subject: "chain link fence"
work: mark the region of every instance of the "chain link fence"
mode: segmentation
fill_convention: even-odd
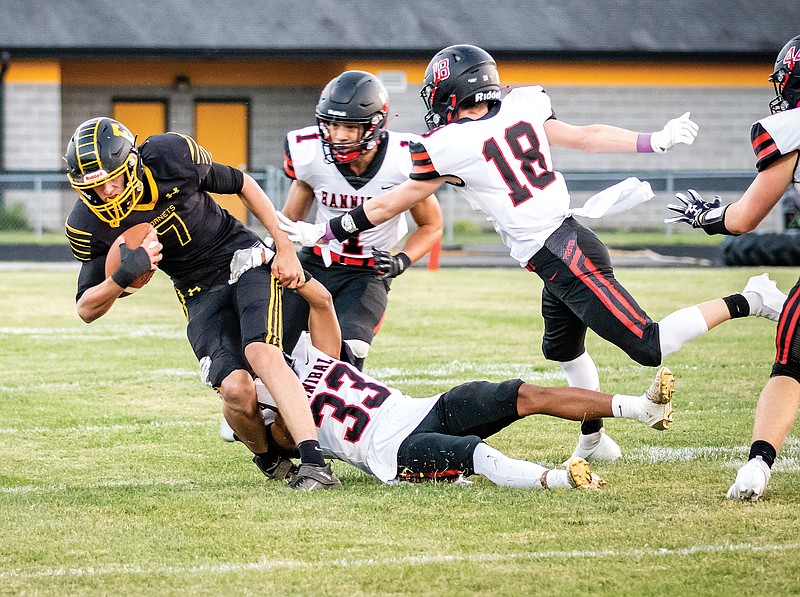
[[[662,222],[667,215],[666,204],[673,201],[675,193],[691,188],[710,198],[718,193],[727,201],[735,201],[748,186],[754,177],[754,172],[564,172],[571,193],[573,207],[579,207],[593,194],[632,175],[649,182],[657,196],[649,202],[605,220],[591,220],[591,226],[597,229],[664,230],[669,234],[672,228]],[[0,242],[19,242],[21,237],[37,243],[46,234],[63,234],[64,223],[77,198],[75,191],[71,189],[63,172],[41,171],[0,172]],[[444,244],[452,243],[454,230],[461,222],[485,229],[491,228],[482,213],[473,211],[454,186],[446,185],[437,195],[441,203],[445,225]],[[263,170],[249,172],[266,192],[279,210],[283,205],[291,182],[278,167],[270,167]],[[762,227],[769,231],[782,231],[781,214],[773,214]],[[260,223],[251,217],[248,225],[258,232],[262,231]]]

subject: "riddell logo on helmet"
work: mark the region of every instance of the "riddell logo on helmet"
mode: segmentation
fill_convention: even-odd
[[[101,169],[94,172],[89,173],[84,176],[84,182],[87,183],[102,179],[108,176],[107,171]]]
[[[499,100],[501,94],[499,90],[493,90],[486,92],[479,92],[475,94],[474,101],[477,102],[486,101]]]
[[[343,111],[328,109],[327,114],[334,116],[347,116],[347,113]]]

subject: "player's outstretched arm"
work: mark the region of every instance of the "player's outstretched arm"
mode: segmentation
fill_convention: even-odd
[[[304,275],[293,244],[285,232],[281,230],[274,206],[264,191],[251,176],[244,174],[244,183],[239,195],[244,204],[259,220],[265,227],[275,242],[276,254],[272,264],[272,273],[284,287],[294,288],[303,283]]]
[[[577,126],[553,119],[547,120],[544,125],[550,145],[595,153],[654,153],[664,153],[678,144],[692,145],[699,129],[697,124],[691,121],[688,112],[681,116],[671,120],[659,131],[651,133],[640,133],[611,125],[597,124]]]
[[[319,281],[312,278],[296,289],[299,295],[309,303],[309,329],[311,336],[312,344],[321,351],[334,358],[338,359],[341,351],[341,333],[331,294]]]
[[[722,205],[718,196],[713,202],[707,202],[695,191],[690,190],[688,195],[681,193],[675,194],[681,203],[668,205],[668,209],[678,214],[665,219],[666,223],[682,222],[697,228],[701,228],[708,234],[723,234],[736,235],[753,231],[779,201],[792,181],[798,158],[798,151],[780,158],[758,174],[741,198],[736,203]]]

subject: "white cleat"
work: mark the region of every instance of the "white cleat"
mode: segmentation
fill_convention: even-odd
[[[738,471],[735,482],[728,491],[726,497],[731,500],[746,501],[756,501],[763,497],[765,490],[770,478],[771,472],[770,468],[763,460],[760,456],[756,456],[743,465]]]
[[[219,430],[219,434],[222,439],[227,442],[232,442],[236,441],[235,435],[233,430],[228,424],[225,418],[223,416],[220,421]]]
[[[596,461],[613,462],[621,457],[621,450],[617,443],[605,433],[605,429],[602,429],[598,432],[587,435],[580,434],[579,441],[571,457],[572,458],[582,458],[588,461]],[[568,466],[569,460],[564,463],[564,466]]]
[[[597,489],[606,483],[599,475],[591,472],[589,463],[585,459],[578,457],[573,457],[568,460],[566,465],[567,471],[567,477],[571,487],[575,489]]]
[[[769,279],[768,274],[765,273],[758,276],[754,276],[750,278],[742,293],[747,298],[751,306],[751,316],[763,317],[777,322],[784,304],[787,298],[785,294],[778,289],[775,281]]]
[[[658,370],[653,382],[643,396],[644,400],[643,410],[639,417],[640,421],[657,430],[666,430],[673,419],[672,399],[674,391],[675,382],[674,377],[669,368],[663,367]]]

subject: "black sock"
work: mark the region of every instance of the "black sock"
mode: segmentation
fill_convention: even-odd
[[[732,319],[737,318],[746,317],[750,315],[750,307],[746,298],[741,293],[738,293],[722,298],[728,308]]]
[[[763,461],[771,468],[776,458],[776,449],[768,442],[761,440],[756,440],[751,446],[749,455],[749,459],[753,459],[757,456],[761,456]]]
[[[603,427],[603,419],[596,419],[594,420],[589,420],[582,422],[581,427],[581,434],[586,435],[593,433],[599,432]]]
[[[325,466],[325,462],[323,456],[318,440],[305,440],[298,445],[298,449],[300,453],[301,463],[306,464],[312,464],[320,466]]]

